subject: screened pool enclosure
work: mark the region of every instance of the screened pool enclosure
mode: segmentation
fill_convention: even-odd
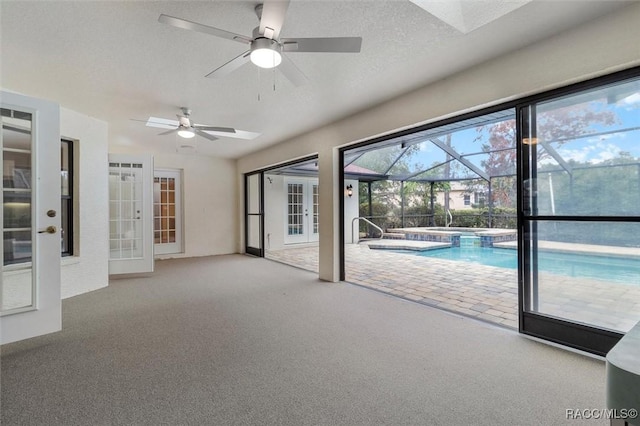
[[[640,317],[640,68],[578,84],[354,145],[340,150],[343,175],[343,279],[412,300],[518,328],[521,332],[603,355]],[[475,262],[474,258],[449,259],[468,245],[515,256],[510,268]],[[318,177],[317,159],[313,158],[265,171],[265,176]]]

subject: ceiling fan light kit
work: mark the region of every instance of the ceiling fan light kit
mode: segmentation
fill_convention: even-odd
[[[183,138],[187,138],[187,139],[195,137],[195,132],[190,128],[186,128],[181,126],[181,127],[177,132],[177,134]]]
[[[259,67],[268,69],[277,67],[282,62],[282,54],[281,56],[282,47],[277,41],[262,37],[254,40],[251,44],[251,48],[250,59],[252,63]]]

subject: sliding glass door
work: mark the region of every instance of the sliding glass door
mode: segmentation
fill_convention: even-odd
[[[603,355],[613,346],[619,337],[640,320],[640,78],[636,77],[530,103],[520,108],[521,229],[522,301],[521,331]]]
[[[264,179],[262,171],[245,175],[245,252],[260,257],[264,257],[264,213],[263,182]]]

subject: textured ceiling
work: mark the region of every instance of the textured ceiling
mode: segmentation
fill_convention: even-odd
[[[445,76],[588,21],[630,3],[616,0],[526,1],[502,2],[481,0],[455,1],[461,7],[445,13],[432,10],[435,15],[407,0],[385,1],[322,1],[291,0],[280,37],[363,36],[361,54],[324,53],[289,53],[289,57],[308,78],[309,84],[295,87],[276,70],[260,70],[249,63],[224,79],[204,78],[206,74],[246,50],[246,45],[158,23],[158,16],[163,13],[249,36],[258,22],[254,9],[257,2],[235,1],[101,1],[4,1],[0,3],[1,82],[2,88],[58,101],[62,106],[108,121],[112,145],[135,145],[141,150],[176,152],[178,136],[157,136],[161,131],[130,119],[146,120],[149,116],[174,118],[182,105],[191,108],[195,123],[236,128],[262,134],[252,141],[224,138],[212,142],[196,137],[198,154],[235,158],[315,128]]]

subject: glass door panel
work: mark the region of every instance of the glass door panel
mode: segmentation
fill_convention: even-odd
[[[110,163],[109,170],[110,188],[115,188],[111,191],[119,197],[110,199],[110,258],[115,259],[140,259],[143,255],[142,203],[142,163]]]
[[[306,235],[305,237],[306,227],[305,214],[304,189],[304,184],[300,183],[287,183],[287,236],[286,241],[290,243],[297,242],[302,239],[306,241]]]
[[[178,170],[156,170],[154,173],[154,187],[153,191],[154,205],[154,248],[155,254],[161,254],[178,253],[182,252],[182,222],[181,215],[182,211],[181,202],[181,172]]]
[[[245,252],[257,256],[264,257],[264,218],[263,207],[264,203],[263,196],[263,174],[260,172],[245,175]]]
[[[3,313],[19,309],[30,308],[35,305],[35,297],[32,264],[32,208],[33,204],[32,177],[32,114],[9,110],[3,110],[2,119],[3,188],[3,266],[1,308]]]
[[[604,84],[520,108],[521,139],[522,209],[523,320],[522,331],[604,355],[623,333],[630,329],[640,318],[640,225],[640,113],[640,78]]]
[[[318,241],[318,217],[319,207],[318,186],[317,179],[301,178],[287,178],[285,181],[286,205],[285,234],[284,244],[303,243]]]
[[[313,214],[312,219],[313,220],[312,227],[312,238],[315,242],[318,240],[319,230],[319,184],[312,184],[312,210]]]
[[[557,221],[543,221],[535,222],[535,232],[531,232],[532,242],[527,259],[529,280],[531,285],[525,299],[527,311],[619,332],[626,332],[640,320],[640,223]]]
[[[152,197],[153,183],[153,159],[148,156],[133,156],[109,154],[109,227],[110,231],[109,242],[110,253],[109,264],[109,274],[148,272],[153,271],[153,201]]]

